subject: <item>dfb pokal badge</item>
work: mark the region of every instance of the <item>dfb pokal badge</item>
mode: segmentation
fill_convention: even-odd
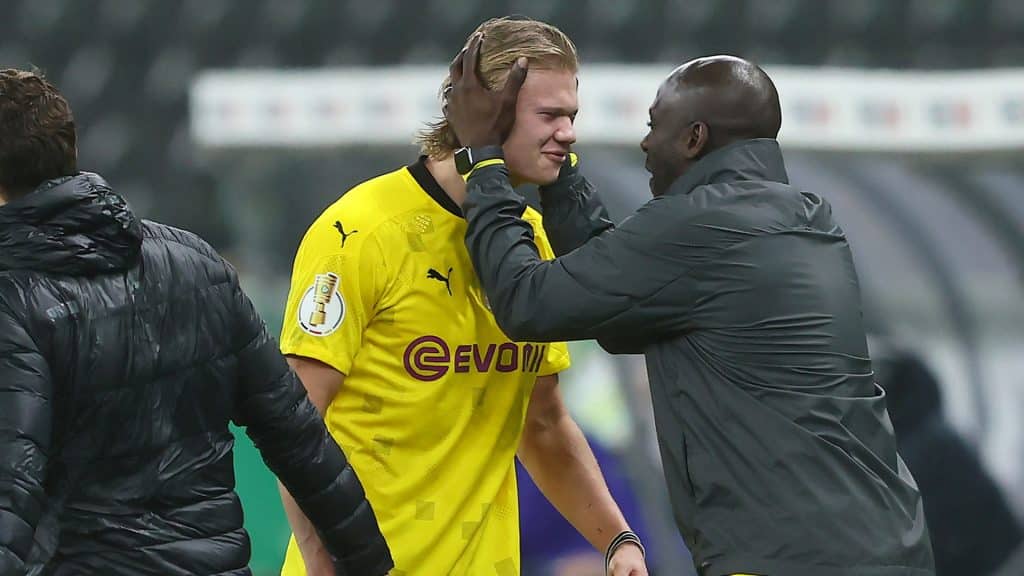
[[[316,275],[314,284],[308,289],[303,298],[299,307],[298,320],[301,327],[305,332],[315,336],[327,336],[336,330],[344,318],[345,308],[344,300],[338,291],[339,277],[333,273],[325,273]]]

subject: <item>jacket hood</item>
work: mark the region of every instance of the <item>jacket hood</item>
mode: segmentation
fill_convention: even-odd
[[[10,270],[29,270],[38,272],[76,276],[85,276],[122,271],[135,266],[141,249],[142,235],[141,224],[122,197],[114,193],[104,179],[93,173],[81,173],[48,181],[34,191],[0,207],[0,272]]]

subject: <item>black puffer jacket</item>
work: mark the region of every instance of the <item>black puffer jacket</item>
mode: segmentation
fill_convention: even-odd
[[[245,426],[269,467],[280,477],[315,524],[345,573],[380,576],[394,565],[360,484],[242,290],[232,268],[196,235],[154,223],[139,221],[99,176],[84,173],[49,182],[34,192],[0,208],[0,575],[246,575],[251,549],[234,483],[231,422]]]

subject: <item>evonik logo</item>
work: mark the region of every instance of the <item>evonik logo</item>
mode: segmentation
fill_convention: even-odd
[[[429,382],[438,380],[451,371],[456,373],[517,372],[537,373],[540,369],[547,350],[547,344],[521,344],[510,342],[499,344],[460,344],[452,348],[444,339],[433,335],[427,335],[414,339],[406,348],[404,354],[404,366],[409,375],[418,380]]]

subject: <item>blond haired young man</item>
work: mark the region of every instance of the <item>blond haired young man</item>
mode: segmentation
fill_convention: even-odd
[[[610,495],[586,440],[564,407],[557,387],[558,373],[570,365],[565,344],[512,343],[496,324],[462,241],[467,227],[460,208],[465,192],[465,154],[444,120],[419,135],[423,156],[414,164],[367,181],[347,192],[312,224],[297,252],[281,341],[282,348],[359,475],[396,561],[394,576],[515,576],[520,574],[518,508],[513,459],[517,454],[546,496],[598,550],[605,551],[610,575],[647,576],[642,548]],[[517,59],[528,59],[532,71],[519,96],[518,119],[502,153],[517,182],[555,183],[575,139],[577,55],[572,42],[557,28],[532,20],[502,18],[484,22],[474,34],[487,34],[489,49],[482,55],[480,69],[487,82],[499,86]],[[333,573],[315,531],[285,492],[282,496],[294,531],[282,575]],[[538,250],[552,258],[538,213],[528,209],[522,216],[533,223]]]

